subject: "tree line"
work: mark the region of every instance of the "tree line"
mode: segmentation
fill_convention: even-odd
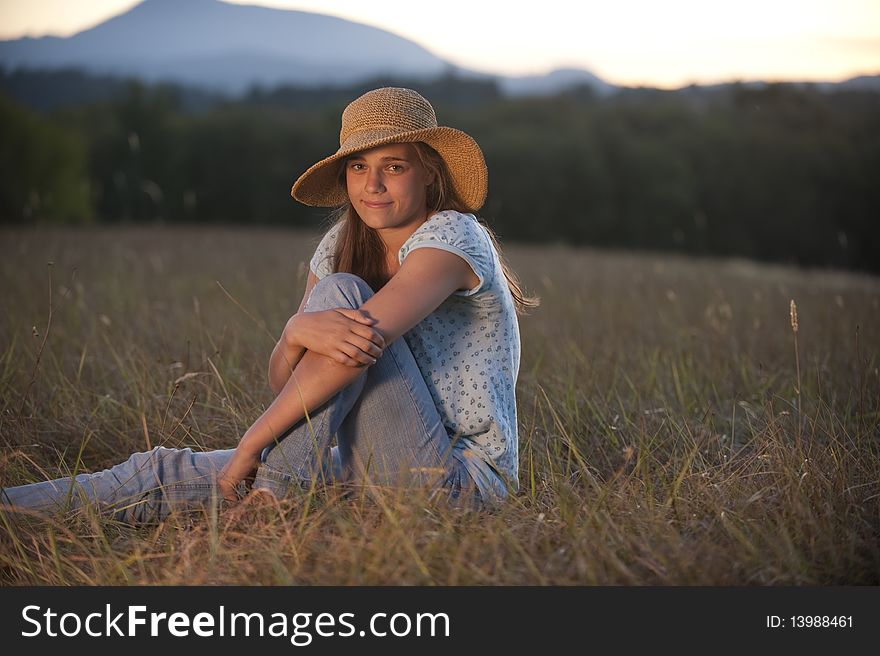
[[[0,176],[0,216],[5,223],[162,222],[272,224],[317,227],[327,212],[301,206],[288,197],[291,184],[305,168],[336,149],[341,111],[347,102],[369,88],[386,84],[411,85],[433,102],[441,122],[467,131],[482,145],[490,169],[490,196],[481,213],[505,241],[556,242],[713,255],[737,255],[782,262],[880,271],[880,231],[880,93],[789,84],[736,85],[668,91],[630,88],[601,98],[586,87],[539,98],[504,98],[492,81],[466,81],[449,77],[429,82],[378,79],[349,89],[255,89],[236,101],[173,86],[107,81],[108,86],[53,83],[56,94],[91,92],[89,99],[63,103],[30,78],[29,95],[21,92],[21,78],[0,74]]]

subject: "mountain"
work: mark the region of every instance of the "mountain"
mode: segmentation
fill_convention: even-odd
[[[0,64],[9,71],[79,69],[91,75],[135,76],[149,82],[168,81],[236,95],[255,85],[344,86],[375,78],[431,79],[451,74],[474,79],[498,79],[502,90],[509,95],[546,95],[575,85],[592,84],[601,95],[613,88],[587,71],[561,70],[545,76],[503,77],[456,67],[412,41],[383,30],[339,18],[308,12],[224,3],[218,0],[145,0],[133,8],[94,27],[65,38],[50,36],[0,41]]]
[[[386,31],[338,18],[306,12],[224,3],[217,0],[146,0],[126,12],[68,38],[46,37],[0,41],[0,62],[8,68],[50,69],[78,67],[95,74],[134,75],[149,81],[168,80],[238,93],[253,84],[273,85],[281,83],[306,84],[330,83],[344,84],[375,75],[432,76],[446,72],[450,65],[418,44]]]
[[[589,86],[601,96],[607,96],[618,88],[605,82],[592,73],[582,69],[563,68],[554,70],[547,74],[515,77],[504,77],[499,80],[500,88],[505,95],[512,97],[527,95],[552,95],[571,88],[581,86]]]
[[[842,87],[848,90],[875,91],[880,91],[880,75],[862,75],[850,79],[840,84]]]

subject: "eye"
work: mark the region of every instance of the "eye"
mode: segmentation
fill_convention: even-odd
[[[360,171],[364,166],[364,164],[360,162],[350,162],[348,166],[349,170]]]
[[[403,172],[405,167],[401,164],[390,164],[388,167],[389,170],[396,173]]]

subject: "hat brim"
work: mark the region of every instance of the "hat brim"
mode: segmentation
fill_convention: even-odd
[[[452,184],[457,194],[470,210],[475,211],[484,205],[488,184],[488,173],[483,153],[474,139],[460,130],[444,126],[390,134],[378,131],[372,134],[360,134],[356,144],[341,148],[334,154],[316,163],[303,173],[292,186],[291,195],[298,201],[310,206],[325,207],[339,206],[348,201],[348,195],[338,178],[340,161],[349,155],[383,145],[395,143],[424,142],[436,150],[445,162],[450,174]]]

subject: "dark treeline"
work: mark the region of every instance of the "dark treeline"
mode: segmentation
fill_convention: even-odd
[[[490,195],[482,213],[505,239],[741,256],[811,265],[880,271],[880,92],[846,90],[826,91],[802,84],[730,85],[669,91],[630,88],[602,98],[585,88],[541,98],[506,99],[491,81],[466,81],[448,77],[428,83],[378,79],[352,89],[253,89],[246,97],[233,101],[173,86],[114,81],[76,85],[76,73],[54,74],[51,95],[38,80],[3,73],[0,103],[0,176],[0,214],[6,223],[156,221],[267,223],[317,226],[326,212],[298,205],[287,195],[293,179],[309,165],[330,153],[338,142],[340,109],[364,90],[389,83],[415,87],[433,102],[441,122],[471,133],[485,150],[490,172]]]

